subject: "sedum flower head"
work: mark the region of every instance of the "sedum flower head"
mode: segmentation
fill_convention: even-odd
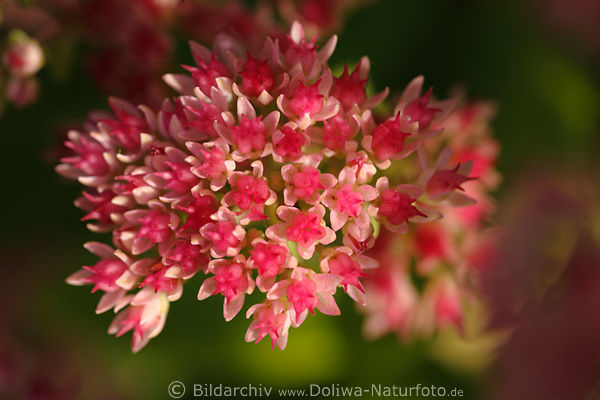
[[[218,37],[212,51],[196,43],[191,44],[196,66],[183,66],[189,74],[167,74],[164,80],[178,92],[177,97],[165,99],[160,109],[132,105],[116,98],[110,100],[112,115],[92,115],[84,132],[70,131],[67,146],[74,152],[57,167],[58,172],[87,186],[77,205],[86,211],[84,219],[92,230],[112,233],[113,247],[90,242],[85,246],[102,259],[94,265],[85,267],[68,278],[69,284],[93,284],[93,291],[103,292],[97,312],[112,310],[118,313],[109,331],[118,335],[133,330],[133,351],[137,351],[163,328],[170,303],[180,298],[185,283],[191,279],[203,281],[197,299],[222,296],[224,319],[232,320],[255,294],[245,316],[252,319],[245,340],[257,342],[268,336],[274,346],[284,349],[290,328],[298,328],[310,314],[340,315],[334,294],[344,292],[362,306],[369,303],[369,293],[362,282],[368,271],[377,270],[379,263],[365,253],[375,245],[380,231],[408,232],[414,224],[431,222],[441,217],[441,207],[466,198],[461,185],[471,180],[470,163],[451,161],[449,152],[426,144],[442,132],[440,126],[451,110],[451,102],[435,101],[431,91],[422,94],[422,77],[411,82],[391,115],[376,117],[372,109],[386,97],[389,90],[371,96],[366,90],[370,63],[365,56],[351,72],[347,65],[337,78],[327,64],[337,42],[335,36],[319,47],[314,39],[306,39],[302,25],[294,23],[288,36],[267,37],[261,51],[253,54],[231,38]],[[444,317],[454,321],[453,310],[443,302]]]

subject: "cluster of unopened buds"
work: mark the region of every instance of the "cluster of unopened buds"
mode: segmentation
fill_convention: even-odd
[[[247,295],[260,291],[259,302],[248,307],[245,315],[252,319],[245,340],[258,342],[267,335],[281,349],[285,348],[290,327],[299,328],[309,313],[341,314],[333,295],[340,289],[362,306],[369,301],[361,280],[380,263],[365,254],[374,245],[381,230],[405,234],[413,225],[441,219],[442,206],[473,204],[462,192],[462,184],[471,180],[471,162],[452,164],[449,148],[433,150],[425,144],[440,134],[454,101],[434,101],[430,91],[423,92],[423,77],[413,79],[388,117],[377,116],[372,109],[386,98],[388,90],[369,96],[366,91],[370,61],[363,57],[351,73],[347,67],[335,78],[327,62],[337,44],[335,35],[320,47],[306,38],[301,24],[293,23],[290,34],[280,39],[266,38],[261,52],[253,55],[228,36],[217,36],[213,51],[193,42],[191,48],[197,65],[184,67],[190,75],[168,74],[164,80],[180,94],[165,101],[159,111],[113,98],[109,101],[114,114],[93,113],[84,132],[70,131],[66,144],[75,154],[62,160],[57,172],[88,187],[75,204],[87,212],[83,219],[93,231],[112,232],[113,247],[93,241],[84,246],[101,259],[94,265],[86,266],[68,278],[69,284],[90,284],[103,293],[96,312],[117,311],[108,332],[120,335],[133,329],[133,351],[137,351],[163,329],[170,303],[181,297],[184,283],[192,279],[203,279],[197,299],[222,295],[224,318],[231,321],[243,307]]]
[[[39,83],[35,76],[42,67],[44,63],[44,53],[39,43],[34,39],[29,37],[24,33],[18,30],[13,30],[8,36],[5,49],[2,55],[2,63],[4,71],[0,70],[0,87],[3,87],[5,99],[12,103],[17,107],[23,107],[29,105],[37,99],[39,90]]]

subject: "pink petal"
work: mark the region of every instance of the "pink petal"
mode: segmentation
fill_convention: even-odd
[[[257,160],[251,163],[251,167],[253,168],[253,175],[255,178],[264,176],[263,175],[263,173],[264,169],[263,164],[260,160]]]
[[[333,82],[333,76],[331,71],[328,67],[324,72],[321,77],[321,81],[319,84],[318,88],[320,93],[325,94],[329,93],[330,90]]]
[[[112,308],[124,298],[127,292],[123,290],[116,290],[116,291],[105,293],[101,298],[98,304],[95,312],[98,314],[105,313],[103,312],[107,311]]]
[[[304,322],[308,314],[308,310],[304,310],[301,314],[296,314],[294,308],[290,306],[290,314],[292,325],[293,326],[297,328],[298,327]]]
[[[339,315],[341,314],[340,310],[335,301],[334,297],[331,295],[325,295],[318,293],[317,295],[319,299],[318,306],[317,304],[317,309],[324,314],[329,315]]]
[[[128,220],[126,221],[136,224],[140,222],[140,220],[148,214],[148,210],[144,209],[133,209],[135,210],[130,210],[124,213],[124,217]]]
[[[332,243],[336,238],[336,234],[331,228],[327,227],[325,227],[326,232],[326,236],[322,239],[321,239],[320,243],[326,245]]]
[[[347,292],[348,295],[355,301],[362,306],[364,306],[367,304],[367,300],[366,295],[365,293],[355,286],[349,286]]]
[[[361,254],[353,256],[355,257],[353,258],[361,265],[362,269],[372,269],[376,268],[380,265],[378,261],[370,257]]]
[[[302,259],[307,260],[308,260],[313,256],[315,248],[315,244],[314,243],[307,248],[303,247],[299,242],[297,245],[297,249],[298,253]]]
[[[267,295],[267,299],[272,300],[278,299],[286,296],[287,294],[287,290],[288,286],[292,283],[292,280],[288,279],[277,282],[268,292]]]
[[[290,33],[290,37],[294,43],[298,44],[302,41],[304,40],[304,31],[302,26],[298,21],[294,21],[291,27]]]
[[[66,280],[68,284],[76,286],[80,286],[88,284],[87,282],[82,282],[82,280],[92,276],[92,272],[84,269],[80,269],[74,273],[69,276]]]
[[[394,156],[392,157],[395,159],[401,159],[406,157],[414,152],[419,146],[419,141],[415,140],[413,141],[407,141],[402,151]]]
[[[426,215],[426,217],[418,216],[413,217],[409,220],[412,222],[423,223],[437,221],[443,217],[442,213],[430,207],[425,206],[418,204],[417,209]]]
[[[265,277],[259,275],[256,279],[256,284],[262,293],[270,290],[273,286],[275,284],[276,278],[277,277],[263,278]]]
[[[412,198],[414,199],[418,199],[424,192],[424,191],[423,187],[415,185],[407,184],[401,184],[396,187],[395,190],[404,193],[408,195]]]
[[[224,302],[223,311],[224,317],[226,321],[230,321],[238,314],[242,307],[245,299],[245,295],[239,295],[231,300],[229,303],[225,300]]]
[[[372,152],[372,135],[365,135],[362,140],[361,143],[362,147],[368,151],[368,152]]]
[[[280,218],[284,221],[289,222],[294,219],[295,216],[300,212],[297,208],[288,206],[282,206],[278,207],[276,212],[279,217]]]
[[[341,276],[329,273],[322,273],[320,274],[314,273],[311,278],[317,285],[317,291],[326,293],[331,294],[336,293],[336,287],[341,283],[343,279]]]
[[[299,118],[301,119],[296,120],[296,122],[298,126],[301,130],[305,130],[314,123],[314,121],[311,117],[309,113],[306,113]]]
[[[289,109],[287,107],[287,102],[283,94],[281,94],[277,99],[276,101],[278,108],[285,116],[289,116],[289,113],[285,110]]]
[[[451,152],[450,148],[446,147],[440,152],[440,153],[434,167],[438,170],[442,169],[447,166],[451,156]]]
[[[264,118],[263,122],[266,128],[267,132],[273,132],[276,128],[279,122],[280,117],[280,113],[278,111],[274,111],[270,113]]]
[[[245,341],[249,343],[252,342],[256,341],[259,337],[260,333],[258,330],[253,328],[254,327],[249,327],[246,332],[245,337]]]
[[[88,242],[84,244],[84,248],[93,254],[101,258],[115,258],[114,254],[114,250],[109,246],[105,244],[98,242]]]
[[[204,280],[199,290],[197,297],[198,300],[203,300],[211,296],[215,291],[216,290],[214,277],[211,277]]]
[[[322,205],[318,204],[318,205],[312,207],[307,211],[312,212],[317,214],[322,218],[323,218],[325,214],[326,210],[325,209]]]
[[[212,53],[209,49],[202,45],[197,42],[190,40],[188,43],[193,54],[195,59],[198,57],[203,60],[205,61],[209,61],[211,59]]]
[[[152,241],[149,238],[145,237],[138,237],[133,240],[132,249],[132,254],[134,255],[138,255],[143,253],[150,249],[153,245]]]
[[[322,63],[324,63],[330,58],[334,51],[337,43],[337,35],[333,35],[321,48],[318,53],[318,60]]]
[[[357,167],[355,166],[353,167],[344,167],[339,174],[339,176],[338,180],[340,185],[350,184],[352,185],[355,183],[356,179],[356,173]]]
[[[346,214],[342,214],[338,212],[334,209],[330,209],[330,220],[331,226],[334,231],[337,231],[341,229],[347,221],[348,220],[348,216]]]
[[[126,270],[115,282],[118,286],[126,290],[130,290],[134,288],[138,281],[138,275],[129,270]]]
[[[133,190],[132,193],[136,201],[141,204],[145,204],[152,200],[156,198],[158,191],[150,187],[146,186],[141,186],[143,187],[138,187]]]
[[[144,305],[149,303],[157,297],[158,295],[151,287],[145,286],[141,291],[137,292],[131,301],[131,304],[135,306]]]
[[[403,102],[409,103],[419,97],[421,92],[424,81],[424,76],[418,76],[412,80],[407,86],[404,91],[402,95],[401,100]]]
[[[385,190],[389,189],[389,181],[387,177],[381,177],[377,179],[376,184],[376,188],[379,192],[383,192]]]
[[[238,120],[241,120],[242,116],[245,116],[246,119],[252,119],[256,118],[256,113],[254,109],[249,101],[246,97],[239,97],[237,101],[237,108]]]
[[[370,223],[370,219],[366,211],[363,208],[360,213],[354,220],[353,222],[357,225],[358,225],[360,229],[366,229]]]
[[[443,110],[435,116],[435,121],[441,121],[445,119],[454,109],[455,106],[457,102],[456,99],[449,99],[442,101],[432,102],[432,107],[437,108]]]
[[[322,271],[326,273],[330,272],[329,271],[329,266],[328,262],[330,258],[330,256],[323,258],[320,262],[320,266]]]
[[[363,197],[365,202],[366,201],[371,201],[375,199],[379,196],[379,192],[375,188],[370,185],[362,185],[358,188],[357,192],[359,192]]]
[[[257,303],[248,308],[248,309],[246,313],[246,318],[250,318],[258,309],[264,306],[264,304],[262,303]]]
[[[150,274],[151,272],[151,267],[155,265],[157,263],[157,259],[152,259],[144,258],[146,259],[141,259],[134,262],[130,265],[130,270],[135,273],[135,274],[144,276]]]
[[[179,283],[178,281],[176,288],[172,293],[168,294],[167,299],[169,302],[173,302],[176,301],[181,298],[183,291],[183,286],[180,281]]]
[[[469,175],[473,167],[474,161],[475,160],[469,160],[469,161],[462,163],[461,164],[457,172],[457,173],[463,175]]]
[[[468,196],[458,192],[455,191],[449,194],[449,201],[453,206],[460,207],[465,207],[474,205],[478,202],[476,200]]]
[[[321,111],[312,117],[313,119],[319,121],[326,120],[332,117],[338,113],[340,108],[339,102],[334,98],[330,96],[325,102]]]
[[[277,338],[276,343],[277,347],[281,350],[284,350],[287,344],[288,338],[288,333],[286,330],[285,334],[282,334]]]
[[[155,300],[145,304],[140,321],[140,324],[144,325],[155,320],[160,317],[164,303],[167,299],[159,295],[154,299]],[[170,303],[166,302],[167,306]],[[151,327],[147,329],[152,329]]]
[[[319,153],[312,153],[308,155],[303,159],[302,164],[305,166],[310,166],[316,168],[318,168],[318,166],[322,160],[323,159],[323,155]]]
[[[298,199],[290,188],[285,188],[284,191],[284,204],[288,206],[294,206],[298,200]]]
[[[108,333],[112,335],[113,334],[117,334],[121,328],[121,322],[122,322],[127,318],[128,314],[128,310],[124,310],[118,314],[117,315],[112,321],[108,329]]]
[[[380,103],[388,96],[390,90],[387,86],[385,89],[378,93],[368,98],[362,106],[363,109],[368,109],[373,108]]]
[[[285,223],[278,223],[269,227],[268,227],[265,233],[268,238],[275,241],[283,242],[287,242],[287,238],[286,229],[287,227]]]
[[[274,97],[265,90],[263,90],[259,95],[257,99],[258,102],[264,106],[268,104],[272,101]]]
[[[337,181],[336,177],[331,174],[321,174],[320,179],[321,177],[321,182],[325,188],[326,189],[332,188],[336,185]]]
[[[383,219],[382,223],[389,231],[401,234],[404,234],[408,232],[408,224],[405,222],[401,223],[403,224],[395,225],[391,224],[387,219]]]

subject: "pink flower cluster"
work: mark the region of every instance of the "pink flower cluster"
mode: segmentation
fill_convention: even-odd
[[[449,150],[432,149],[427,143],[439,135],[454,101],[437,101],[422,90],[423,77],[416,78],[408,86],[390,116],[377,117],[372,109],[386,98],[388,90],[371,96],[366,90],[370,63],[365,56],[351,72],[348,67],[336,78],[327,62],[337,44],[335,35],[319,48],[314,39],[306,39],[302,25],[294,23],[288,36],[276,39],[267,37],[260,52],[251,53],[231,37],[217,36],[213,51],[196,43],[190,44],[196,65],[183,67],[189,74],[167,74],[163,79],[179,93],[156,110],[111,98],[112,115],[92,113],[85,132],[71,131],[67,143],[74,155],[64,158],[56,171],[88,187],[75,204],[87,212],[83,219],[91,230],[111,233],[114,248],[94,241],[85,247],[101,259],[94,265],[85,267],[68,278],[69,284],[90,284],[104,293],[96,312],[112,310],[118,313],[108,332],[120,335],[133,330],[133,351],[137,351],[163,329],[170,303],[181,297],[184,284],[192,278],[203,277],[197,299],[223,296],[223,316],[229,321],[240,312],[248,295],[260,291],[261,300],[247,309],[246,316],[252,319],[245,340],[258,342],[266,336],[281,349],[285,348],[290,327],[299,327],[310,313],[341,314],[333,295],[340,288],[362,306],[369,300],[361,279],[380,263],[364,253],[373,247],[381,229],[405,234],[413,224],[439,220],[442,205],[465,204],[471,200],[462,193],[462,185],[473,179],[470,174],[473,163],[451,161]],[[428,165],[430,153],[440,153],[436,164]]]
[[[495,107],[487,102],[460,105],[448,118],[438,124],[435,129],[444,129],[439,135],[423,143],[418,151],[423,172],[418,182],[432,198],[448,198],[438,209],[445,217],[430,224],[420,224],[402,236],[389,231],[382,231],[375,246],[366,253],[380,262],[381,266],[365,279],[365,292],[370,302],[362,310],[367,316],[364,327],[367,337],[378,337],[389,332],[395,332],[401,339],[427,336],[450,325],[462,332],[467,305],[481,301],[480,290],[482,272],[490,266],[496,257],[496,243],[499,234],[497,230],[488,226],[495,207],[489,192],[497,187],[501,178],[494,166],[500,149],[498,143],[493,139],[489,124],[495,113]],[[472,180],[462,172],[467,165],[477,180]],[[440,155],[434,164],[428,159],[427,153]],[[402,214],[394,210],[389,213],[396,219]],[[450,187],[457,189],[448,193]],[[447,148],[454,149],[451,155]]]

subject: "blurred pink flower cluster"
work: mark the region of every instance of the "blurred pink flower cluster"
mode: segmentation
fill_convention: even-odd
[[[118,335],[133,330],[133,351],[138,351],[163,329],[170,303],[181,298],[184,284],[192,278],[203,280],[197,297],[223,296],[223,316],[229,321],[241,311],[247,296],[255,292],[245,316],[252,319],[245,340],[257,342],[267,336],[282,350],[286,345],[289,329],[299,327],[310,313],[341,314],[334,298],[338,288],[363,306],[381,294],[362,285],[361,280],[381,263],[367,255],[379,236],[412,232],[417,223],[448,240],[453,229],[468,230],[481,219],[454,226],[455,216],[442,226],[427,224],[476,201],[464,194],[463,186],[472,182],[473,159],[483,179],[472,195],[482,197],[493,175],[485,162],[496,157],[483,151],[473,125],[481,123],[479,109],[452,114],[453,100],[439,101],[423,90],[423,77],[417,77],[407,87],[390,114],[376,117],[372,110],[387,97],[388,89],[373,95],[366,92],[370,63],[364,56],[355,67],[335,76],[327,63],[338,41],[335,35],[319,48],[314,39],[306,39],[302,24],[294,23],[288,36],[266,38],[260,51],[252,52],[229,35],[218,35],[212,50],[194,42],[190,43],[196,65],[184,66],[188,74],[166,74],[163,79],[179,93],[156,110],[111,98],[112,114],[92,113],[84,131],[71,131],[66,144],[74,154],[63,159],[56,171],[88,187],[75,204],[87,212],[83,219],[93,231],[112,233],[113,247],[93,241],[84,246],[101,259],[94,265],[86,266],[68,278],[69,284],[90,284],[103,293],[96,312],[118,312],[108,331]],[[455,318],[452,300],[457,286],[443,286],[448,301],[440,301],[447,318]],[[403,273],[392,269],[384,255],[382,272]],[[454,153],[442,145],[446,142],[458,148]],[[423,253],[423,264],[436,267]],[[425,238],[424,247],[437,243]]]
[[[12,30],[7,37],[2,50],[0,73],[0,87],[3,91],[3,97],[15,106],[19,108],[24,107],[34,102],[38,98],[39,82],[35,76],[42,67],[44,63],[44,53],[38,41],[28,36],[24,32],[17,30]],[[2,101],[0,101],[0,112],[2,107]]]
[[[597,339],[600,332],[600,320],[588,317],[597,315],[600,310],[600,195],[596,165],[587,164],[570,166],[541,163],[525,171],[505,198],[499,221],[502,231],[498,238],[498,251],[482,281],[482,291],[491,312],[490,321],[491,329],[510,329],[511,334],[499,349],[491,376],[489,399],[597,399],[600,394],[596,367],[600,356],[600,344]],[[566,370],[554,361],[558,359],[570,367]]]
[[[109,0],[39,0],[25,8],[12,0],[7,0],[0,8],[3,13],[5,26],[23,31],[40,42],[48,53],[68,47],[72,52],[79,45],[87,54],[87,67],[97,85],[106,93],[117,95],[135,103],[142,103],[158,107],[166,94],[159,77],[174,63],[174,47],[171,35],[176,32],[204,43],[211,43],[217,35],[226,34],[245,44],[252,51],[259,52],[265,36],[284,37],[287,25],[297,19],[307,24],[311,35],[332,31],[340,26],[344,11],[367,1],[363,0],[262,0],[250,9],[238,1],[188,0],[133,0],[129,1]],[[14,60],[17,55],[29,57],[29,70],[39,63],[37,53],[41,53],[41,48],[34,39],[8,50],[4,61],[11,74],[5,89],[7,98],[19,108],[37,99],[39,84],[33,77],[35,70],[27,75],[11,73],[15,68],[6,59]],[[68,57],[59,52],[62,63],[68,62]],[[281,20],[287,22],[282,27]]]
[[[597,57],[600,46],[600,27],[598,23],[600,16],[600,2],[593,0],[550,0],[548,1],[537,1],[533,2],[532,13],[546,25],[551,29],[561,34],[569,39],[576,47],[592,56]]]
[[[173,53],[173,45],[167,29],[172,21],[177,1],[139,0],[130,1],[108,0],[92,0],[80,4],[70,12],[74,21],[84,21],[76,34],[93,48],[87,58],[87,66],[96,83],[107,93],[117,94],[131,101],[142,102],[153,106],[160,104],[160,100],[166,96],[166,92],[158,79],[167,69],[172,61]]]
[[[365,292],[369,302],[362,310],[367,316],[364,327],[367,337],[378,337],[392,331],[405,340],[417,337],[428,337],[442,327],[451,326],[462,331],[465,305],[478,299],[481,274],[495,257],[495,245],[498,233],[495,229],[489,228],[490,217],[495,207],[489,192],[497,187],[501,179],[494,167],[500,145],[493,139],[489,124],[495,113],[495,107],[487,102],[461,104],[450,116],[435,126],[442,133],[422,143],[419,153],[424,167],[430,165],[425,153],[435,153],[444,148],[433,167],[433,173],[425,172],[418,181],[430,198],[436,198],[439,191],[443,193],[449,188],[458,189],[449,193],[450,202],[443,203],[438,210],[445,216],[434,223],[417,225],[407,233],[399,235],[383,229],[376,244],[367,254],[380,262],[381,266],[365,278]],[[472,180],[460,174],[461,167],[449,168],[445,165],[458,166],[468,161],[472,164],[471,174],[478,180]],[[453,149],[453,155],[447,152],[448,147]],[[477,200],[476,204],[467,198]]]

